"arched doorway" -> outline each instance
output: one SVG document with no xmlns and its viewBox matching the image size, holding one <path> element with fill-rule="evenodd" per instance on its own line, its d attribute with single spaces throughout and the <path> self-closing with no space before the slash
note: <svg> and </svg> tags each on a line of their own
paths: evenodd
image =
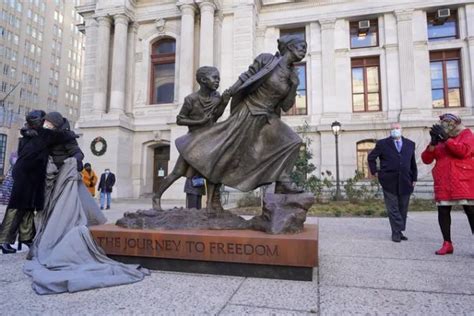
<svg viewBox="0 0 474 316">
<path fill-rule="evenodd" d="M 158 189 L 165 176 L 169 175 L 168 174 L 168 166 L 170 158 L 170 145 L 165 145 L 154 148 L 154 161 L 153 184 L 153 192 L 157 192 Z"/>
</svg>

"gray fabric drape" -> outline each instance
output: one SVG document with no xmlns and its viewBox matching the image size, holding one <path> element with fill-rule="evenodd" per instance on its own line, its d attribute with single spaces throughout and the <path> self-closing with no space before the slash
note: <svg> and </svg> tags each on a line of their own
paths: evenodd
<svg viewBox="0 0 474 316">
<path fill-rule="evenodd" d="M 101 248 L 96 245 L 87 227 L 92 225 L 103 224 L 106 220 L 104 216 L 82 182 L 81 175 L 76 171 L 77 166 L 75 159 L 69 157 L 59 171 L 51 161 L 48 164 L 44 210 L 37 215 L 37 234 L 29 254 L 30 261 L 25 264 L 24 272 L 31 277 L 33 282 L 32 286 L 37 294 L 49 294 L 67 292 L 71 292 L 131 283 L 141 280 L 150 272 L 136 265 L 127 265 L 112 260 L 107 257 Z"/>
</svg>

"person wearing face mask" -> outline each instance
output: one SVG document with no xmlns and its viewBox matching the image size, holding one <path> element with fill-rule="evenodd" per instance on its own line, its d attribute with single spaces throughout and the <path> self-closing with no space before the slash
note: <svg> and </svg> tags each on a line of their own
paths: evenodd
<svg viewBox="0 0 474 316">
<path fill-rule="evenodd" d="M 368 154 L 368 163 L 372 175 L 377 176 L 380 183 L 383 189 L 385 204 L 389 219 L 392 232 L 392 241 L 397 242 L 408 239 L 402 233 L 406 228 L 407 215 L 410 197 L 414 189 L 415 184 L 417 180 L 417 168 L 415 156 L 415 143 L 407 138 L 402 136 L 402 129 L 400 123 L 395 123 L 391 125 L 390 137 L 377 141 L 375 148 Z M 380 168 L 377 170 L 377 158 L 380 163 Z"/>
<path fill-rule="evenodd" d="M 115 183 L 116 179 L 115 180 L 115 175 L 107 168 L 103 174 L 102 174 L 99 182 L 98 189 L 100 192 L 100 208 L 104 210 L 104 205 L 106 201 L 106 209 L 110 209 L 111 201 L 111 197 L 112 189 Z"/>
<path fill-rule="evenodd" d="M 79 147 L 78 143 L 76 139 L 75 139 L 65 143 L 56 145 L 51 148 L 50 156 L 58 168 L 60 168 L 64 162 L 64 160 L 70 157 L 75 157 L 77 164 L 77 170 L 82 171 L 83 167 L 83 163 L 84 155 L 82 151 Z M 70 130 L 70 126 L 69 121 L 65 118 L 58 112 L 50 112 L 46 114 L 44 123 L 42 128 L 53 130 L 62 130 L 66 131 Z"/>
<path fill-rule="evenodd" d="M 422 161 L 426 164 L 430 164 L 435 160 L 435 165 L 432 171 L 434 183 L 434 193 L 436 202 L 438 209 L 438 221 L 444 241 L 442 247 L 434 253 L 438 255 L 452 254 L 454 250 L 451 238 L 451 218 L 450 213 L 453 206 L 458 205 L 462 206 L 467 216 L 471 230 L 474 235 L 474 136 L 471 130 L 463 125 L 460 118 L 453 114 L 448 113 L 440 116 L 440 122 L 434 125 L 430 130 L 431 139 L 430 143 L 422 154 Z"/>
<path fill-rule="evenodd" d="M 51 148 L 56 145 L 66 143 L 73 140 L 77 137 L 72 131 L 66 130 L 51 130 L 43 128 L 44 120 L 46 113 L 40 110 L 33 110 L 27 114 L 25 127 L 21 128 L 21 136 L 18 147 L 18 158 L 12 170 L 13 184 L 11 194 L 5 214 L 0 229 L 0 248 L 3 253 L 13 253 L 17 251 L 9 245 L 14 243 L 17 235 L 19 235 L 19 247 L 23 243 L 29 246 L 31 245 L 36 232 L 34 221 L 34 212 L 43 210 L 45 202 L 45 191 L 46 169 Z"/>
<path fill-rule="evenodd" d="M 84 185 L 85 185 L 92 197 L 95 197 L 96 190 L 95 187 L 97 183 L 97 178 L 96 173 L 92 170 L 91 165 L 90 163 L 85 163 L 84 165 L 84 169 L 82 172 L 82 177 Z"/>
</svg>

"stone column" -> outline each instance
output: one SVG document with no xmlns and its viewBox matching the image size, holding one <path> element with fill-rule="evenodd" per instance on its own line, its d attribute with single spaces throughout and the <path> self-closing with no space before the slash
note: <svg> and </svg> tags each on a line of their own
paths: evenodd
<svg viewBox="0 0 474 316">
<path fill-rule="evenodd" d="M 235 78 L 243 72 L 247 70 L 249 65 L 252 63 L 256 55 L 256 35 L 257 5 L 255 0 L 240 0 L 240 4 L 234 7 L 233 26 L 233 31 L 232 35 L 233 39 L 233 46 L 234 52 L 232 65 L 234 77 Z"/>
<path fill-rule="evenodd" d="M 197 0 L 199 7 L 201 16 L 200 27 L 200 45 L 199 66 L 214 66 L 214 14 L 216 7 L 212 0 Z"/>
<path fill-rule="evenodd" d="M 467 39 L 469 59 L 471 83 L 470 90 L 471 88 L 471 107 L 474 108 L 474 5 L 470 4 L 465 7 L 467 30 Z M 465 105 L 468 106 L 468 104 Z"/>
<path fill-rule="evenodd" d="M 110 109 L 110 113 L 124 113 L 125 109 L 125 89 L 126 67 L 127 62 L 126 58 L 127 50 L 128 21 L 128 17 L 122 14 L 114 15 L 114 23 L 115 27 L 113 47 L 112 73 L 111 78 L 111 86 Z"/>
<path fill-rule="evenodd" d="M 178 101 L 180 104 L 184 102 L 184 98 L 193 91 L 194 71 L 194 65 L 193 61 L 194 57 L 194 33 L 195 13 L 196 9 L 194 4 L 188 1 L 184 2 L 184 1 L 177 4 L 181 11 L 181 29 L 179 65 L 179 99 Z"/>
<path fill-rule="evenodd" d="M 95 91 L 96 65 L 97 39 L 97 23 L 95 19 L 91 17 L 84 18 L 85 26 L 85 45 L 86 49 L 83 56 L 84 56 L 83 76 L 81 96 L 81 116 L 89 116 L 93 107 L 94 102 L 93 101 Z"/>
<path fill-rule="evenodd" d="M 415 73 L 414 54 L 413 31 L 413 25 L 412 20 L 413 10 L 404 10 L 402 11 L 396 11 L 395 13 L 397 21 L 399 61 L 401 84 L 401 103 L 402 111 L 406 109 L 410 109 L 415 107 L 416 94 L 415 87 Z"/>
<path fill-rule="evenodd" d="M 322 93 L 323 88 L 322 71 L 322 55 L 321 28 L 319 23 L 311 21 L 309 29 L 309 67 L 306 69 L 310 69 L 309 74 L 312 80 L 308 80 L 308 90 L 311 95 L 311 103 L 308 103 L 309 111 L 312 117 L 312 124 L 318 124 L 323 108 L 323 97 Z"/>
<path fill-rule="evenodd" d="M 127 61 L 126 90 L 126 94 L 125 111 L 127 115 L 133 113 L 134 91 L 134 87 L 133 83 L 135 78 L 134 73 L 135 75 L 135 46 L 136 36 L 138 28 L 138 23 L 131 23 L 133 24 L 129 27 L 127 41 Z"/>
<path fill-rule="evenodd" d="M 110 18 L 106 16 L 97 17 L 98 27 L 97 49 L 96 56 L 96 63 L 95 80 L 96 80 L 93 105 L 93 113 L 100 114 L 105 113 L 107 98 L 108 76 L 109 56 L 110 34 L 111 22 Z"/>
<path fill-rule="evenodd" d="M 382 106 L 388 110 L 388 117 L 390 121 L 398 120 L 401 107 L 400 79 L 399 70 L 400 72 L 399 61 L 397 30 L 397 24 L 396 19 L 393 13 L 384 13 L 384 31 L 385 44 L 386 74 L 385 80 L 387 83 L 387 104 Z"/>
<path fill-rule="evenodd" d="M 279 29 L 278 29 L 274 27 L 268 27 L 265 29 L 264 42 L 264 51 L 262 52 L 269 53 L 273 53 L 277 51 L 277 42 L 279 35 Z"/>
<path fill-rule="evenodd" d="M 328 113 L 335 112 L 334 106 L 336 102 L 335 61 L 335 39 L 334 35 L 335 31 L 335 19 L 326 19 L 320 21 L 321 29 L 321 42 L 325 44 L 322 45 L 322 53 L 321 57 L 322 63 L 322 73 L 323 115 Z"/>
</svg>

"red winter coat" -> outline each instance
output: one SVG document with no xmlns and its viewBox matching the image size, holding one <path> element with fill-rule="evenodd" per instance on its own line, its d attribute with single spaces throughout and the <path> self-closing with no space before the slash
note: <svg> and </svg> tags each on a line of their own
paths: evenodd
<svg viewBox="0 0 474 316">
<path fill-rule="evenodd" d="M 435 201 L 444 201 L 464 199 L 474 199 L 474 136 L 470 129 L 466 128 L 457 136 L 437 145 L 433 151 L 429 151 L 428 148 L 422 153 L 422 161 L 426 164 L 430 164 L 435 160 L 437 160 L 432 171 L 434 182 Z"/>
</svg>

